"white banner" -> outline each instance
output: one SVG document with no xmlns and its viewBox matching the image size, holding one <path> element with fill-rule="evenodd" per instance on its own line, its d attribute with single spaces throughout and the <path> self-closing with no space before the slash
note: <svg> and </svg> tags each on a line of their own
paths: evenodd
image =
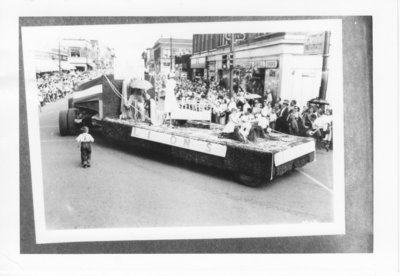
<svg viewBox="0 0 400 276">
<path fill-rule="evenodd" d="M 227 147 L 223 145 L 218 144 L 204 141 L 197 140 L 186 137 L 165 133 L 150 130 L 141 128 L 133 127 L 131 135 L 133 137 L 151 141 L 177 147 L 204 153 L 216 156 L 225 157 L 226 155 Z"/>
<path fill-rule="evenodd" d="M 277 153 L 274 156 L 274 165 L 277 166 L 281 165 L 285 163 L 293 160 L 304 155 L 314 152 L 315 155 L 315 142 L 313 141 L 309 141 L 311 142 L 304 143 Z"/>
</svg>

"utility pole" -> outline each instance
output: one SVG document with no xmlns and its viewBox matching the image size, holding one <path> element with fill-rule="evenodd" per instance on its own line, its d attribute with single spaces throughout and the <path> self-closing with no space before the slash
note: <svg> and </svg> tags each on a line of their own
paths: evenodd
<svg viewBox="0 0 400 276">
<path fill-rule="evenodd" d="M 231 66 L 231 63 L 230 58 L 228 63 L 229 69 L 229 98 L 232 98 L 233 94 L 233 66 Z M 233 58 L 234 48 L 234 42 L 235 38 L 234 37 L 234 33 L 231 33 L 230 42 L 230 53 L 228 56 L 228 57 L 232 56 Z"/>
<path fill-rule="evenodd" d="M 61 67 L 61 51 L 60 47 L 61 49 L 60 45 L 61 41 L 60 43 L 61 40 L 59 39 L 58 55 L 59 71 L 60 77 L 62 72 Z"/>
<path fill-rule="evenodd" d="M 319 91 L 319 99 L 324 100 L 326 100 L 326 96 L 328 79 L 328 75 L 329 71 L 328 66 L 329 50 L 330 42 L 330 32 L 325 30 L 324 35 L 323 55 L 323 57 L 322 72 L 320 90 Z"/>
<path fill-rule="evenodd" d="M 170 36 L 170 73 L 172 73 L 172 66 L 173 68 L 172 63 L 172 59 L 173 61 L 172 56 L 172 36 Z"/>
<path fill-rule="evenodd" d="M 206 56 L 205 59 L 206 73 L 206 78 L 208 82 L 209 80 L 209 65 L 208 56 Z"/>
</svg>

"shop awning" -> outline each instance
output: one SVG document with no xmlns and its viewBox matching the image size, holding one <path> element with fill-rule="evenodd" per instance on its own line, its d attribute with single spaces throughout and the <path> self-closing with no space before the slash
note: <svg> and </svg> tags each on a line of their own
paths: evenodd
<svg viewBox="0 0 400 276">
<path fill-rule="evenodd" d="M 204 64 L 199 63 L 195 63 L 193 64 L 192 62 L 191 67 L 191 68 L 195 69 L 193 68 L 200 69 L 204 69 L 205 68 L 205 64 L 203 63 Z"/>
<path fill-rule="evenodd" d="M 58 65 L 57 65 L 51 60 L 36 60 L 36 67 L 35 65 L 36 71 L 37 73 L 50 72 L 58 71 L 59 69 Z"/>
<path fill-rule="evenodd" d="M 76 68 L 76 67 L 68 62 L 64 61 L 63 62 L 62 60 L 61 65 L 62 70 L 75 70 Z"/>
<path fill-rule="evenodd" d="M 96 68 L 96 64 L 91 62 L 89 62 L 86 64 L 92 68 Z"/>
<path fill-rule="evenodd" d="M 48 72 L 52 72 L 59 71 L 59 65 L 58 61 L 54 60 L 37 60 L 36 63 L 36 72 L 39 73 Z M 69 63 L 70 62 L 65 61 L 61 61 L 61 69 L 64 70 L 73 70 L 77 68 Z"/>
<path fill-rule="evenodd" d="M 198 58 L 192 58 L 191 61 L 191 68 L 203 68 L 204 70 L 205 66 L 205 57 L 202 57 Z"/>
</svg>

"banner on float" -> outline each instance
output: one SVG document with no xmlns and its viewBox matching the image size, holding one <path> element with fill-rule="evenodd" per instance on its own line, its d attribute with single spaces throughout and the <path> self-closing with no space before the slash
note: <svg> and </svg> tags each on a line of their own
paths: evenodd
<svg viewBox="0 0 400 276">
<path fill-rule="evenodd" d="M 227 146 L 209 142 L 192 139 L 188 137 L 180 136 L 172 134 L 159 132 L 141 128 L 133 127 L 132 130 L 131 136 L 137 138 L 168 145 L 177 147 L 208 154 L 221 157 L 226 157 Z"/>
</svg>

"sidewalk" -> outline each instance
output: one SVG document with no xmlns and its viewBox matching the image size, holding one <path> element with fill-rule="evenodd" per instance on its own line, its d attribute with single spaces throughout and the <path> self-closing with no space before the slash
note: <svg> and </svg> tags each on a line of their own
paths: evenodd
<svg viewBox="0 0 400 276">
<path fill-rule="evenodd" d="M 331 189 L 333 188 L 333 150 L 328 151 L 328 152 L 324 149 L 316 149 L 316 155 L 315 162 L 310 163 L 303 167 L 303 171 L 310 175 Z"/>
</svg>

